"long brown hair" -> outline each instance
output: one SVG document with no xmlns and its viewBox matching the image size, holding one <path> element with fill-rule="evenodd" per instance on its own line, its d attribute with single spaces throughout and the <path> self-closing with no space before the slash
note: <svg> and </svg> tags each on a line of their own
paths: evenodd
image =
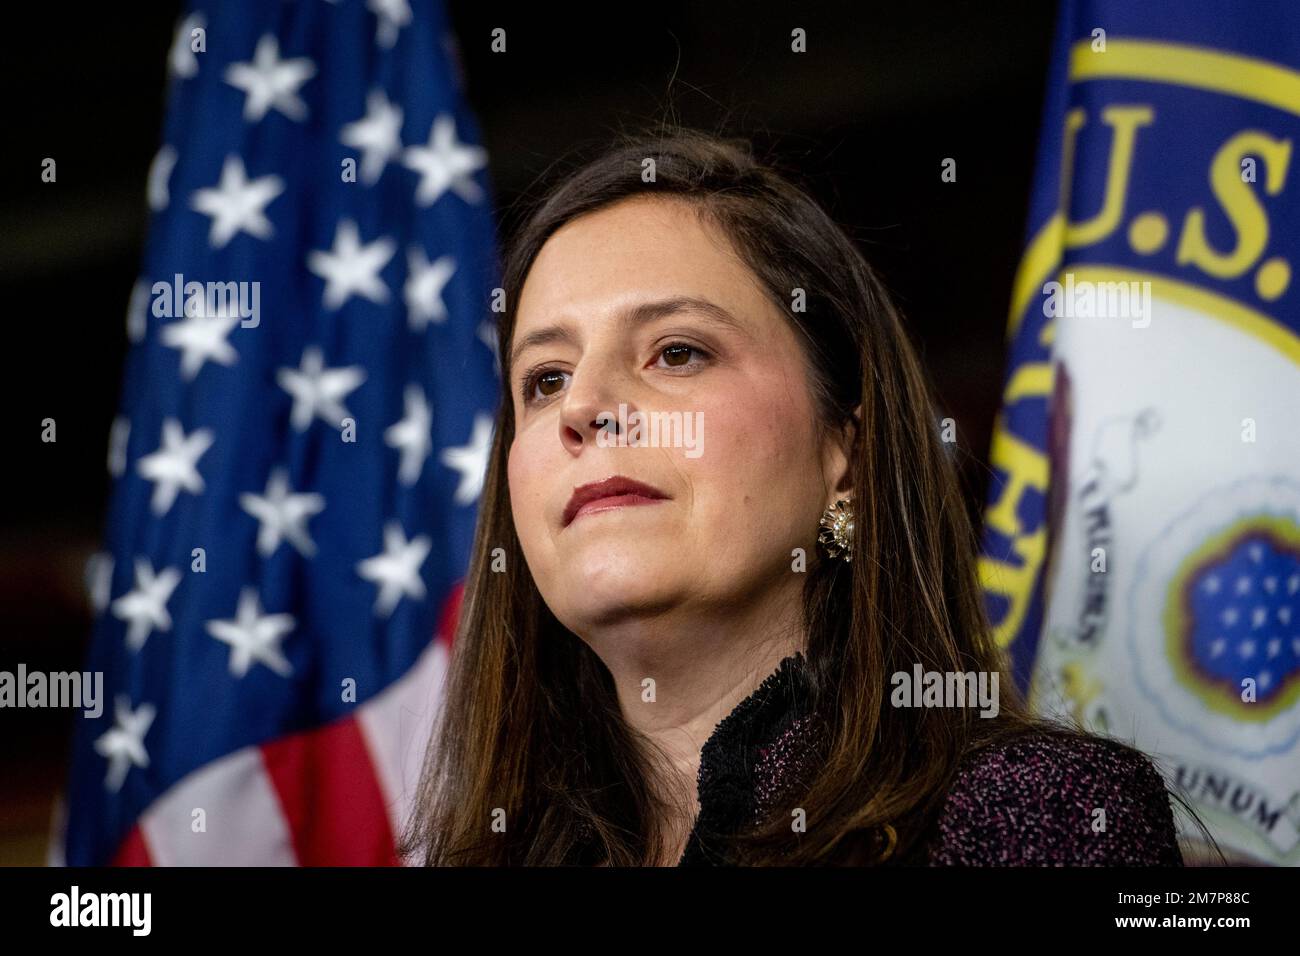
<svg viewBox="0 0 1300 956">
<path fill-rule="evenodd" d="M 976 571 L 976 538 L 949 449 L 941 439 L 927 380 L 887 290 L 842 229 L 785 173 L 755 160 L 747 143 L 675 128 L 623 139 L 593 161 L 560 178 L 517 230 L 505 256 L 498 344 L 503 380 L 510 381 L 509 357 L 519 295 L 530 267 L 547 239 L 575 217 L 646 193 L 686 203 L 724 231 L 780 310 L 801 334 L 820 430 L 841 429 L 862 406 L 851 458 L 856 518 L 853 562 L 811 559 L 804 588 L 805 653 L 815 715 L 825 729 L 812 778 L 781 806 L 805 808 L 806 833 L 792 834 L 788 813 L 771 812 L 762 826 L 737 835 L 728 848 L 736 863 L 793 865 L 904 860 L 919 848 L 963 757 L 982 745 L 1027 731 L 1074 732 L 1030 717 L 991 637 Z M 653 747 L 622 718 L 610 673 L 593 651 L 552 616 L 531 577 L 512 523 L 506 465 L 516 422 L 509 390 L 504 388 L 442 710 L 427 756 L 416 807 L 400 850 L 431 865 L 570 864 L 643 865 L 655 858 L 669 810 L 652 788 Z M 999 716 L 981 719 L 973 708 L 890 707 L 887 676 L 918 664 L 928 671 L 999 673 Z M 794 289 L 805 290 L 804 312 L 789 307 Z M 507 573 L 493 573 L 495 549 L 504 557 Z M 645 160 L 654 160 L 653 182 L 642 177 Z"/>
</svg>

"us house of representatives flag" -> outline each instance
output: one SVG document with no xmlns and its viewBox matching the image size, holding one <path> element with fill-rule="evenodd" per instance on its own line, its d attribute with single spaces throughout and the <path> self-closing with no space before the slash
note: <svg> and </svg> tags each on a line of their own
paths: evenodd
<svg viewBox="0 0 1300 956">
<path fill-rule="evenodd" d="M 51 861 L 79 865 L 320 865 L 398 863 L 393 842 L 411 807 L 469 553 L 499 387 L 488 301 L 498 269 L 484 152 L 465 102 L 444 11 L 432 0 L 279 2 L 223 0 L 189 5 L 169 53 L 166 126 L 148 180 L 149 236 L 126 324 L 130 347 L 108 461 L 114 484 L 104 548 L 89 573 L 96 618 L 87 668 L 105 673 L 106 710 L 100 719 L 78 717 L 64 817 Z"/>
<path fill-rule="evenodd" d="M 991 617 L 1037 710 L 1075 716 L 1093 729 L 1134 741 L 1191 800 L 1230 859 L 1277 865 L 1300 864 L 1300 291 L 1295 274 L 1300 257 L 1300 4 L 1254 0 L 1144 4 L 1104 0 L 1068 0 L 1062 4 L 1046 101 L 1025 253 L 1013 286 L 1004 409 L 995 432 L 982 573 Z"/>
</svg>

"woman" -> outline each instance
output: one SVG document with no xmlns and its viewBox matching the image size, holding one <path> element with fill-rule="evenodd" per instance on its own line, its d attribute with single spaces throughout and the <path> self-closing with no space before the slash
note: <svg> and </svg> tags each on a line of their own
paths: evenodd
<svg viewBox="0 0 1300 956">
<path fill-rule="evenodd" d="M 920 366 L 884 287 L 837 225 L 806 195 L 737 144 L 694 132 L 672 132 L 628 141 L 559 181 L 518 231 L 506 259 L 499 341 L 504 390 L 443 708 L 402 852 L 434 865 L 947 864 L 1018 863 L 1181 864 L 1167 789 L 1147 758 L 1124 745 L 1031 719 L 1006 675 L 983 613 L 972 529 Z M 985 701 L 905 707 L 902 683 L 922 671 L 968 675 Z"/>
</svg>

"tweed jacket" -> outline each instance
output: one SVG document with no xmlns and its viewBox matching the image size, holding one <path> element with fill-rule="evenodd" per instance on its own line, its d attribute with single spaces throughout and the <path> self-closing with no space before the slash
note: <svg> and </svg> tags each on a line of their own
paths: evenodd
<svg viewBox="0 0 1300 956">
<path fill-rule="evenodd" d="M 1147 756 L 1108 737 L 1067 740 L 1035 732 L 973 752 L 964 761 L 920 849 L 903 862 L 924 865 L 994 866 L 1019 865 L 1183 866 L 1166 785 Z M 698 779 L 699 813 L 678 866 L 726 865 L 721 841 L 756 821 L 787 788 L 796 785 L 806 772 L 815 725 L 805 708 L 808 688 L 802 653 L 786 657 L 770 676 L 719 723 L 702 749 Z M 1093 827 L 1097 807 L 1106 810 L 1106 828 Z"/>
</svg>

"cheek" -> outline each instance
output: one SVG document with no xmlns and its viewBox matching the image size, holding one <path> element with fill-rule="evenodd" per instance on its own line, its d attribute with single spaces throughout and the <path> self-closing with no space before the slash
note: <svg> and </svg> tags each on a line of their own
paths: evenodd
<svg viewBox="0 0 1300 956">
<path fill-rule="evenodd" d="M 526 433 L 517 433 L 507 459 L 507 474 L 513 518 L 521 545 L 531 558 L 537 554 L 540 537 L 545 531 L 544 505 L 548 489 L 546 482 L 547 468 L 535 436 L 530 436 Z"/>
<path fill-rule="evenodd" d="M 713 404 L 705 413 L 704 454 L 692 464 L 697 510 L 717 532 L 737 542 L 750 541 L 757 548 L 775 536 L 784 541 L 800 529 L 820 492 L 819 466 L 811 433 L 811 413 L 792 400 L 789 391 L 779 388 L 750 391 L 744 401 L 730 399 Z"/>
</svg>

